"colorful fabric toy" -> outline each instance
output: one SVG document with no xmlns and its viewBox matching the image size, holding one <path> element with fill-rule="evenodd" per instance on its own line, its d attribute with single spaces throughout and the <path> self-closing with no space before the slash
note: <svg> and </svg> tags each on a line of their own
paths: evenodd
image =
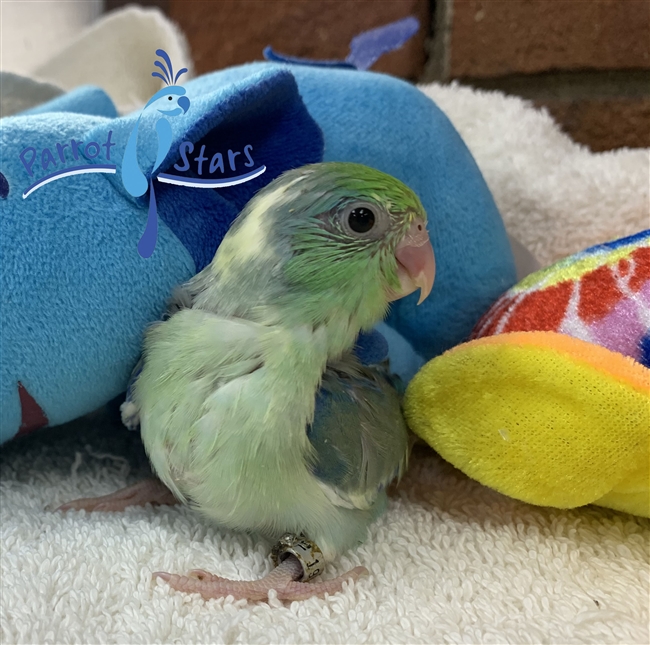
<svg viewBox="0 0 650 645">
<path fill-rule="evenodd" d="M 110 100 L 102 91 L 88 87 L 57 98 L 22 115 L 3 118 L 0 145 L 2 163 L 0 169 L 2 293 L 0 383 L 0 442 L 42 426 L 60 424 L 91 411 L 124 392 L 140 351 L 143 329 L 161 316 L 171 289 L 207 266 L 234 217 L 255 192 L 288 169 L 319 161 L 350 161 L 366 164 L 399 178 L 418 194 L 429 216 L 429 231 L 439 265 L 433 294 L 421 307 L 416 308 L 417 295 L 396 303 L 387 322 L 398 341 L 389 340 L 389 352 L 409 350 L 429 358 L 460 342 L 495 298 L 515 282 L 515 268 L 504 226 L 488 189 L 470 153 L 444 114 L 416 87 L 392 77 L 355 69 L 352 64 L 257 63 L 209 74 L 183 84 L 190 108 L 171 119 L 171 146 L 163 160 L 158 159 L 157 109 L 118 117 Z M 133 197 L 122 183 L 122 159 L 137 123 L 137 166 L 149 182 L 155 165 L 155 206 L 159 220 L 155 251 L 145 260 L 136 249 L 151 211 L 147 195 Z M 351 61 L 361 60 L 358 42 Z M 81 167 L 84 173 L 71 175 L 69 171 Z"/>
<path fill-rule="evenodd" d="M 650 517 L 650 230 L 637 235 L 594 247 L 531 275 L 503 295 L 477 325 L 471 340 L 430 361 L 409 384 L 405 401 L 406 415 L 412 429 L 448 461 L 474 479 L 505 494 L 530 503 L 568 509 L 589 503 Z"/>
</svg>

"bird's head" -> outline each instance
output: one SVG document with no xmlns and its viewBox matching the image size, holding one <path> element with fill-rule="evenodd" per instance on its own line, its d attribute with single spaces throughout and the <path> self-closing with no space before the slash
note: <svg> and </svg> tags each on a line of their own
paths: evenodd
<svg viewBox="0 0 650 645">
<path fill-rule="evenodd" d="M 157 111 L 166 116 L 175 116 L 186 113 L 190 106 L 190 101 L 186 94 L 186 89 L 180 86 L 172 85 L 161 89 L 153 95 L 143 109 L 143 111 Z"/>
<path fill-rule="evenodd" d="M 286 172 L 259 192 L 248 204 L 225 238 L 214 259 L 216 271 L 228 272 L 233 265 L 246 265 L 271 287 L 276 280 L 284 284 L 281 292 L 275 291 L 275 303 L 293 306 L 300 309 L 300 317 L 316 324 L 338 315 L 356 320 L 361 328 L 371 327 L 385 315 L 389 303 L 420 289 L 420 303 L 430 292 L 434 281 L 435 267 L 434 254 L 426 228 L 427 216 L 420 201 L 413 191 L 394 177 L 360 164 L 331 162 L 311 165 Z"/>
</svg>

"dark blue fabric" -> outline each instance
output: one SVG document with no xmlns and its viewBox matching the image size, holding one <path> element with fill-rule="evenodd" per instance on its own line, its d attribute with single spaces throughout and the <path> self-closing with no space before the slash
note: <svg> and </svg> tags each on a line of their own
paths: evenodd
<svg viewBox="0 0 650 645">
<path fill-rule="evenodd" d="M 321 67 L 356 69 L 355 64 L 340 60 L 322 60 L 312 59 L 290 56 L 276 52 L 268 45 L 263 51 L 264 58 L 269 61 L 274 62 Z"/>
<path fill-rule="evenodd" d="M 591 247 L 585 250 L 583 253 L 588 253 L 599 250 L 610 250 L 633 244 L 639 244 L 650 237 L 650 229 L 648 229 L 627 237 L 622 238 Z"/>
<path fill-rule="evenodd" d="M 6 199 L 9 193 L 9 185 L 7 180 L 4 174 L 0 173 L 0 199 Z"/>
<path fill-rule="evenodd" d="M 208 264 L 236 215 L 256 192 L 286 170 L 322 160 L 324 143 L 321 130 L 307 111 L 300 95 L 293 75 L 286 71 L 269 69 L 233 85 L 225 91 L 194 93 L 191 82 L 185 86 L 192 105 L 187 113 L 170 121 L 173 129 L 173 140 L 170 151 L 156 174 L 174 175 L 183 179 L 229 178 L 241 174 L 244 146 L 250 145 L 255 168 L 265 165 L 267 170 L 259 177 L 236 186 L 219 188 L 191 188 L 154 181 L 159 216 L 185 246 L 195 262 L 197 273 Z M 89 133 L 89 138 L 104 140 L 108 129 L 113 131 L 117 173 L 108 177 L 117 190 L 143 210 L 147 209 L 149 199 L 147 195 L 135 199 L 126 194 L 121 182 L 121 164 L 127 139 L 139 118 L 138 151 L 138 165 L 149 179 L 157 151 L 155 124 L 160 115 L 137 112 L 124 118 L 107 123 Z M 224 172 L 209 173 L 210 158 L 218 152 L 227 158 L 228 149 L 240 153 L 237 159 L 241 169 L 231 172 L 226 158 Z M 184 166 L 178 149 L 185 140 L 193 143 L 193 151 L 185 154 L 190 167 L 183 171 L 177 170 Z M 207 158 L 199 175 L 197 158 L 203 146 Z"/>
<path fill-rule="evenodd" d="M 357 339 L 354 349 L 354 353 L 362 364 L 370 366 L 379 364 L 388 359 L 389 348 L 388 343 L 383 335 L 376 329 L 366 333 L 361 333 Z"/>
<path fill-rule="evenodd" d="M 646 367 L 650 368 L 650 333 L 647 333 L 641 340 L 639 344 L 641 351 L 640 362 Z"/>
<path fill-rule="evenodd" d="M 230 97 L 220 105 L 221 113 L 219 122 L 194 144 L 194 151 L 187 156 L 189 161 L 197 156 L 203 145 L 208 159 L 218 152 L 226 158 L 228 150 L 241 152 L 245 145 L 252 145 L 251 155 L 257 167 L 264 164 L 266 171 L 255 179 L 236 186 L 214 189 L 200 189 L 157 183 L 156 190 L 161 217 L 187 248 L 195 261 L 197 273 L 210 262 L 234 218 L 255 193 L 286 170 L 321 161 L 323 153 L 323 140 L 321 131 L 307 111 L 298 92 L 293 76 L 268 77 Z M 189 170 L 181 173 L 173 167 L 180 164 L 180 158 L 176 155 L 164 164 L 162 171 L 187 178 L 207 178 L 205 168 L 202 175 L 197 174 L 198 163 L 191 161 Z M 238 173 L 226 172 L 224 178 Z"/>
</svg>

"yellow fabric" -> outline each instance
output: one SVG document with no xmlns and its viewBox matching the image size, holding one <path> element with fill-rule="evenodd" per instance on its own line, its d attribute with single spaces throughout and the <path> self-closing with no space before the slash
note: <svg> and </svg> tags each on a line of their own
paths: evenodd
<svg viewBox="0 0 650 645">
<path fill-rule="evenodd" d="M 593 503 L 650 518 L 650 371 L 635 361 L 604 348 L 553 332 L 528 332 L 496 335 L 461 345 L 428 363 L 410 383 L 405 399 L 405 411 L 410 427 L 451 463 L 471 477 L 507 495 L 534 504 L 567 508 Z"/>
<path fill-rule="evenodd" d="M 530 345 L 563 353 L 575 360 L 588 364 L 600 371 L 607 373 L 614 379 L 625 383 L 645 394 L 650 396 L 650 370 L 631 358 L 607 349 L 602 346 L 580 340 L 564 334 L 541 332 L 513 332 L 506 335 L 490 336 L 475 340 L 471 343 L 472 347 L 494 344 L 499 345 L 508 344 L 522 346 Z M 466 348 L 469 343 L 452 348 L 448 353 L 449 354 L 461 348 Z"/>
</svg>

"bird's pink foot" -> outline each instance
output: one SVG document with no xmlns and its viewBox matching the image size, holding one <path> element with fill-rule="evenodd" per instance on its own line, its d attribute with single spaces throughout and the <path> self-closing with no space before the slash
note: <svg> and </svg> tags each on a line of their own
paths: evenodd
<svg viewBox="0 0 650 645">
<path fill-rule="evenodd" d="M 129 487 L 124 488 L 105 496 L 93 498 L 81 498 L 62 505 L 57 510 L 63 511 L 72 510 L 78 510 L 110 512 L 117 512 L 122 511 L 129 506 L 143 506 L 148 503 L 160 505 L 172 505 L 178 503 L 171 492 L 158 478 L 148 478 Z"/>
<path fill-rule="evenodd" d="M 301 564 L 294 556 L 290 556 L 264 578 L 254 581 L 235 581 L 220 577 L 199 569 L 191 571 L 187 576 L 183 576 L 156 571 L 153 575 L 167 582 L 173 589 L 188 593 L 199 593 L 205 599 L 220 598 L 232 595 L 236 600 L 245 599 L 253 601 L 266 600 L 270 590 L 276 590 L 278 599 L 287 601 L 302 600 L 315 596 L 323 596 L 341 591 L 345 581 L 355 581 L 362 575 L 367 574 L 365 567 L 357 567 L 343 575 L 331 580 L 316 583 L 298 582 L 303 573 Z"/>
</svg>

